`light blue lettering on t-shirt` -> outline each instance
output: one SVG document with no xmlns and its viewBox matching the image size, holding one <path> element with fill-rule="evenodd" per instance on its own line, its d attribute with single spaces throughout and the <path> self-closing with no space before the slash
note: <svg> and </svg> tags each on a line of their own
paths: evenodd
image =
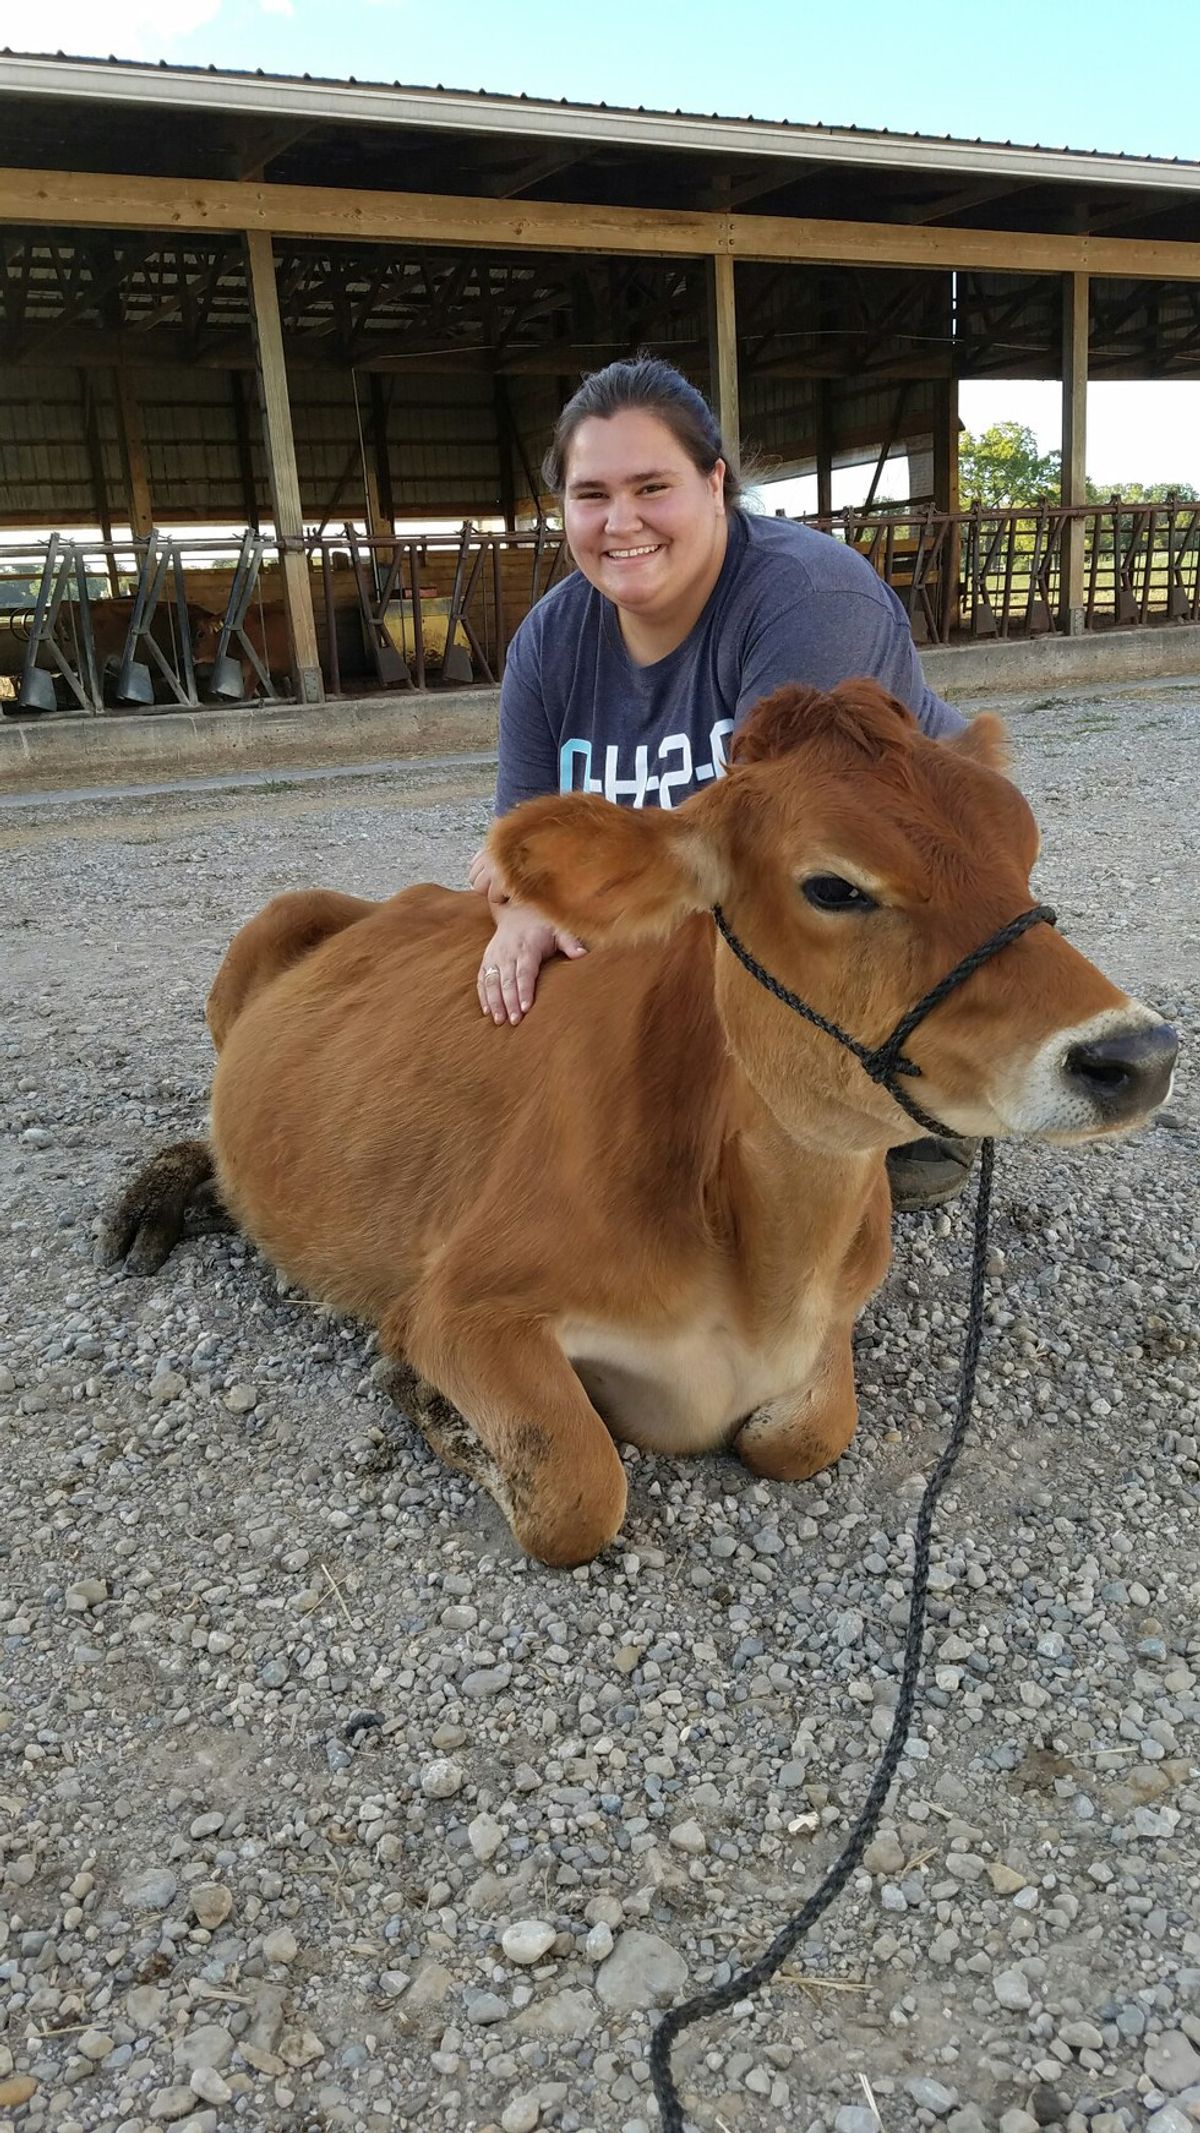
<svg viewBox="0 0 1200 2133">
<path fill-rule="evenodd" d="M 576 790 L 603 794 L 609 801 L 642 809 L 655 794 L 661 807 L 671 809 L 676 803 L 675 795 L 685 798 L 696 785 L 722 776 L 727 766 L 726 743 L 733 730 L 733 719 L 715 721 L 710 732 L 710 761 L 695 763 L 690 734 L 679 732 L 664 736 L 655 751 L 662 770 L 650 772 L 648 745 L 643 742 L 632 745 L 633 764 L 631 775 L 622 775 L 622 744 L 610 741 L 604 748 L 604 777 L 593 775 L 594 750 L 591 740 L 576 736 L 562 743 L 559 755 L 559 791 L 564 793 Z"/>
<path fill-rule="evenodd" d="M 564 793 L 576 790 L 588 791 L 601 789 L 591 778 L 592 746 L 587 739 L 573 738 L 565 741 L 561 746 L 559 759 L 560 767 L 559 790 Z M 582 774 L 577 782 L 574 772 L 576 757 L 580 762 Z"/>
</svg>

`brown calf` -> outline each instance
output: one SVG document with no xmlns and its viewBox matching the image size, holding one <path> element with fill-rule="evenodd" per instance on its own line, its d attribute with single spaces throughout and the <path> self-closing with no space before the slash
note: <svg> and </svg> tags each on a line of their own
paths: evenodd
<svg viewBox="0 0 1200 2133">
<path fill-rule="evenodd" d="M 757 960 L 841 1028 L 874 1046 L 959 958 L 1028 907 L 1037 836 L 1028 806 L 997 769 L 999 726 L 983 717 L 954 745 L 927 742 L 901 706 L 863 681 L 828 696 L 787 688 L 756 709 L 739 735 L 728 775 L 674 812 L 625 810 L 586 794 L 533 800 L 494 826 L 490 845 L 513 893 L 590 942 L 592 954 L 545 970 L 535 1010 L 515 1029 L 481 1018 L 472 982 L 492 921 L 480 897 L 420 886 L 379 905 L 321 890 L 280 897 L 235 938 L 207 1010 L 218 1052 L 211 1139 L 221 1199 L 270 1260 L 313 1293 L 375 1325 L 402 1403 L 442 1455 L 491 1490 L 524 1548 L 552 1564 L 583 1562 L 615 1536 L 625 1512 L 625 1479 L 614 1437 L 673 1454 L 733 1445 L 755 1473 L 799 1481 L 838 1458 L 856 1425 L 850 1330 L 890 1258 L 886 1150 L 921 1131 L 838 1045 L 756 984 L 714 932 L 716 903 Z M 1047 926 L 1037 926 L 974 974 L 910 1039 L 921 1103 L 956 1132 L 1077 1141 L 1117 1132 L 1147 1115 L 1169 1086 L 1174 1035 Z M 112 1248 L 153 1264 L 178 1233 L 184 1198 L 208 1165 L 203 1143 L 186 1144 L 134 1185 L 110 1231 Z"/>
<path fill-rule="evenodd" d="M 244 618 L 243 627 L 247 639 L 272 677 L 284 677 L 289 673 L 292 662 L 291 643 L 283 600 L 265 600 L 252 603 Z M 223 613 L 193 609 L 192 652 L 197 667 L 210 665 L 215 657 L 221 633 Z M 238 639 L 234 635 L 226 648 L 234 658 L 242 656 Z"/>
</svg>

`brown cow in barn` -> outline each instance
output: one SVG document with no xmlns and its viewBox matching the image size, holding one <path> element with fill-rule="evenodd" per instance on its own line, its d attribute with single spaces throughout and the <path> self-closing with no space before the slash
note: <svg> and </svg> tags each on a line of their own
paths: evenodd
<svg viewBox="0 0 1200 2133">
<path fill-rule="evenodd" d="M 744 969 L 714 927 L 714 906 L 761 965 L 864 1044 L 875 1044 L 966 954 L 1028 909 L 1037 835 L 1028 805 L 999 771 L 999 722 L 984 715 L 954 744 L 927 741 L 902 706 L 865 680 L 828 695 L 789 687 L 756 708 L 737 738 L 730 773 L 674 812 L 624 810 L 584 793 L 533 800 L 493 826 L 490 848 L 512 892 L 591 944 L 591 955 L 547 968 L 534 1012 L 513 1029 L 481 1017 L 472 982 L 492 920 L 480 896 L 418 886 L 380 904 L 321 890 L 281 896 L 236 936 L 207 1008 L 218 1052 L 210 1138 L 165 1151 L 130 1188 L 108 1229 L 108 1252 L 147 1270 L 171 1249 L 191 1190 L 211 1174 L 236 1222 L 289 1278 L 376 1327 L 401 1403 L 445 1459 L 489 1488 L 527 1551 L 555 1565 L 588 1560 L 619 1531 L 626 1484 L 614 1437 L 674 1455 L 732 1446 L 758 1475 L 803 1480 L 838 1458 L 856 1427 L 851 1327 L 888 1265 L 890 1218 L 885 1153 L 922 1130 L 831 1036 L 802 1019 Z M 1168 1091 L 1176 1045 L 1167 1024 L 1121 992 L 1047 924 L 1037 924 L 968 976 L 909 1038 L 922 1104 L 956 1133 L 1085 1142 L 1142 1121 Z"/>
<path fill-rule="evenodd" d="M 292 665 L 291 643 L 283 600 L 277 599 L 251 603 L 242 625 L 246 637 L 275 682 L 286 681 Z M 193 607 L 192 653 L 197 668 L 209 667 L 216 656 L 224 614 Z M 226 648 L 235 659 L 243 656 L 238 637 L 232 636 Z M 253 689 L 256 679 L 251 668 L 246 675 L 248 685 Z"/>
<path fill-rule="evenodd" d="M 102 678 L 110 662 L 110 679 L 122 660 L 137 602 L 132 595 L 90 597 L 87 610 L 98 671 Z M 151 637 L 170 661 L 177 655 L 177 618 L 173 599 L 164 599 L 157 604 L 151 626 Z M 64 603 L 59 626 L 60 637 L 74 646 L 79 634 L 78 611 L 72 603 Z M 134 660 L 145 664 L 147 656 L 144 644 L 140 639 L 134 646 Z M 189 634 L 194 618 L 195 610 L 189 612 Z"/>
</svg>

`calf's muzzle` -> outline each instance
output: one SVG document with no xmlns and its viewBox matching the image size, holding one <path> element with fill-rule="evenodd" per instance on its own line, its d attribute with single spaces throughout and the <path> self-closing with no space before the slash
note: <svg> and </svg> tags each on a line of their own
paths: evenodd
<svg viewBox="0 0 1200 2133">
<path fill-rule="evenodd" d="M 1145 1116 L 1165 1100 L 1169 1092 L 1178 1050 L 1178 1034 L 1168 1023 L 1160 1022 L 1079 1042 L 1068 1050 L 1063 1065 L 1067 1081 L 1086 1097 L 1098 1115 L 1114 1123 Z"/>
</svg>

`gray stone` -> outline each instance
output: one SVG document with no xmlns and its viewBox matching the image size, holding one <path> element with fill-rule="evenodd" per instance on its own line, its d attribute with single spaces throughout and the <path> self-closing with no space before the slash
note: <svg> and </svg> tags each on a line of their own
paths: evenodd
<svg viewBox="0 0 1200 2133">
<path fill-rule="evenodd" d="M 946 2087 L 932 2078 L 922 2076 L 909 2079 L 905 2084 L 908 2093 L 919 2106 L 928 2109 L 938 2117 L 945 2117 L 959 2102 L 958 2091 Z"/>
<path fill-rule="evenodd" d="M 196 2100 L 195 2093 L 190 2087 L 176 2086 L 159 2091 L 150 2104 L 150 2115 L 152 2119 L 163 2121 L 176 2121 L 191 2115 Z"/>
<path fill-rule="evenodd" d="M 169 1868 L 148 1867 L 136 1871 L 121 1884 L 121 1896 L 134 1912 L 159 1912 L 168 1910 L 178 1890 L 178 1878 Z"/>
<path fill-rule="evenodd" d="M 894 1834 L 884 1832 L 877 1836 L 867 1848 L 863 1858 L 863 1865 L 871 1874 L 893 1876 L 902 1872 L 907 1862 L 905 1849 Z"/>
<path fill-rule="evenodd" d="M 219 2024 L 201 2024 L 190 2029 L 174 2046 L 175 2067 L 190 2071 L 202 2067 L 219 2069 L 229 2065 L 235 2043 L 230 2032 Z"/>
<path fill-rule="evenodd" d="M 1147 2042 L 1143 2069 L 1154 2085 L 1170 2097 L 1200 2080 L 1200 2054 L 1181 2030 L 1167 2030 Z"/>
<path fill-rule="evenodd" d="M 687 1970 L 682 1957 L 660 1936 L 636 1928 L 625 1931 L 617 1942 L 612 1955 L 601 1965 L 596 1978 L 596 1989 L 606 2006 L 618 2012 L 670 2005 L 686 1984 Z"/>
<path fill-rule="evenodd" d="M 676 1848 L 695 1857 L 707 1852 L 707 1840 L 703 1831 L 698 1822 L 693 1818 L 672 1827 L 669 1832 L 669 1842 Z"/>
<path fill-rule="evenodd" d="M 464 1679 L 461 1685 L 463 1694 L 474 1699 L 486 1699 L 499 1693 L 508 1687 L 512 1680 L 512 1667 L 505 1662 L 494 1667 L 473 1670 Z"/>
<path fill-rule="evenodd" d="M 505 1836 L 504 1826 L 490 1813 L 481 1813 L 472 1820 L 468 1827 L 468 1838 L 473 1855 L 481 1864 L 485 1864 L 492 1859 L 504 1842 Z"/>
<path fill-rule="evenodd" d="M 167 2002 L 167 1994 L 160 1988 L 150 1985 L 132 1987 L 126 1996 L 126 2007 L 130 2020 L 140 2029 L 150 2030 L 155 2026 Z"/>
<path fill-rule="evenodd" d="M 837 2111 L 834 2118 L 835 2133 L 878 2133 L 878 2122 L 874 2113 L 866 2105 L 845 2105 Z"/>
<path fill-rule="evenodd" d="M 1023 1972 L 1014 1967 L 997 1973 L 993 1976 L 992 1985 L 995 1996 L 1003 2007 L 1016 2011 L 1028 2010 L 1032 2003 L 1032 1996 L 1028 1982 Z"/>
<path fill-rule="evenodd" d="M 464 1779 L 464 1774 L 460 1765 L 451 1759 L 441 1758 L 431 1763 L 422 1771 L 420 1781 L 422 1791 L 428 1798 L 441 1799 L 454 1797 L 461 1789 Z"/>
<path fill-rule="evenodd" d="M 206 2102 L 219 2105 L 230 2101 L 233 2091 L 215 2066 L 201 2065 L 193 2069 L 190 2085 L 194 2093 Z"/>
<path fill-rule="evenodd" d="M 501 1937 L 501 1946 L 508 1960 L 518 1965 L 527 1966 L 539 1963 L 556 1939 L 556 1928 L 545 1921 L 531 1919 L 516 1922 L 505 1929 Z"/>
<path fill-rule="evenodd" d="M 1088 2050 L 1094 2052 L 1103 2052 L 1104 2041 L 1101 2031 L 1093 2024 L 1083 2020 L 1064 2022 L 1059 2031 L 1060 2039 L 1074 2051 Z"/>
<path fill-rule="evenodd" d="M 495 1993 L 483 1991 L 470 1994 L 465 2001 L 465 2011 L 468 2021 L 479 2026 L 489 2026 L 505 2019 L 511 2011 L 507 2002 Z"/>
<path fill-rule="evenodd" d="M 514 2027 L 523 2034 L 570 2039 L 583 2037 L 593 2028 L 599 2015 L 591 1993 L 579 1990 L 563 1990 L 529 2006 L 516 2017 Z"/>
</svg>

